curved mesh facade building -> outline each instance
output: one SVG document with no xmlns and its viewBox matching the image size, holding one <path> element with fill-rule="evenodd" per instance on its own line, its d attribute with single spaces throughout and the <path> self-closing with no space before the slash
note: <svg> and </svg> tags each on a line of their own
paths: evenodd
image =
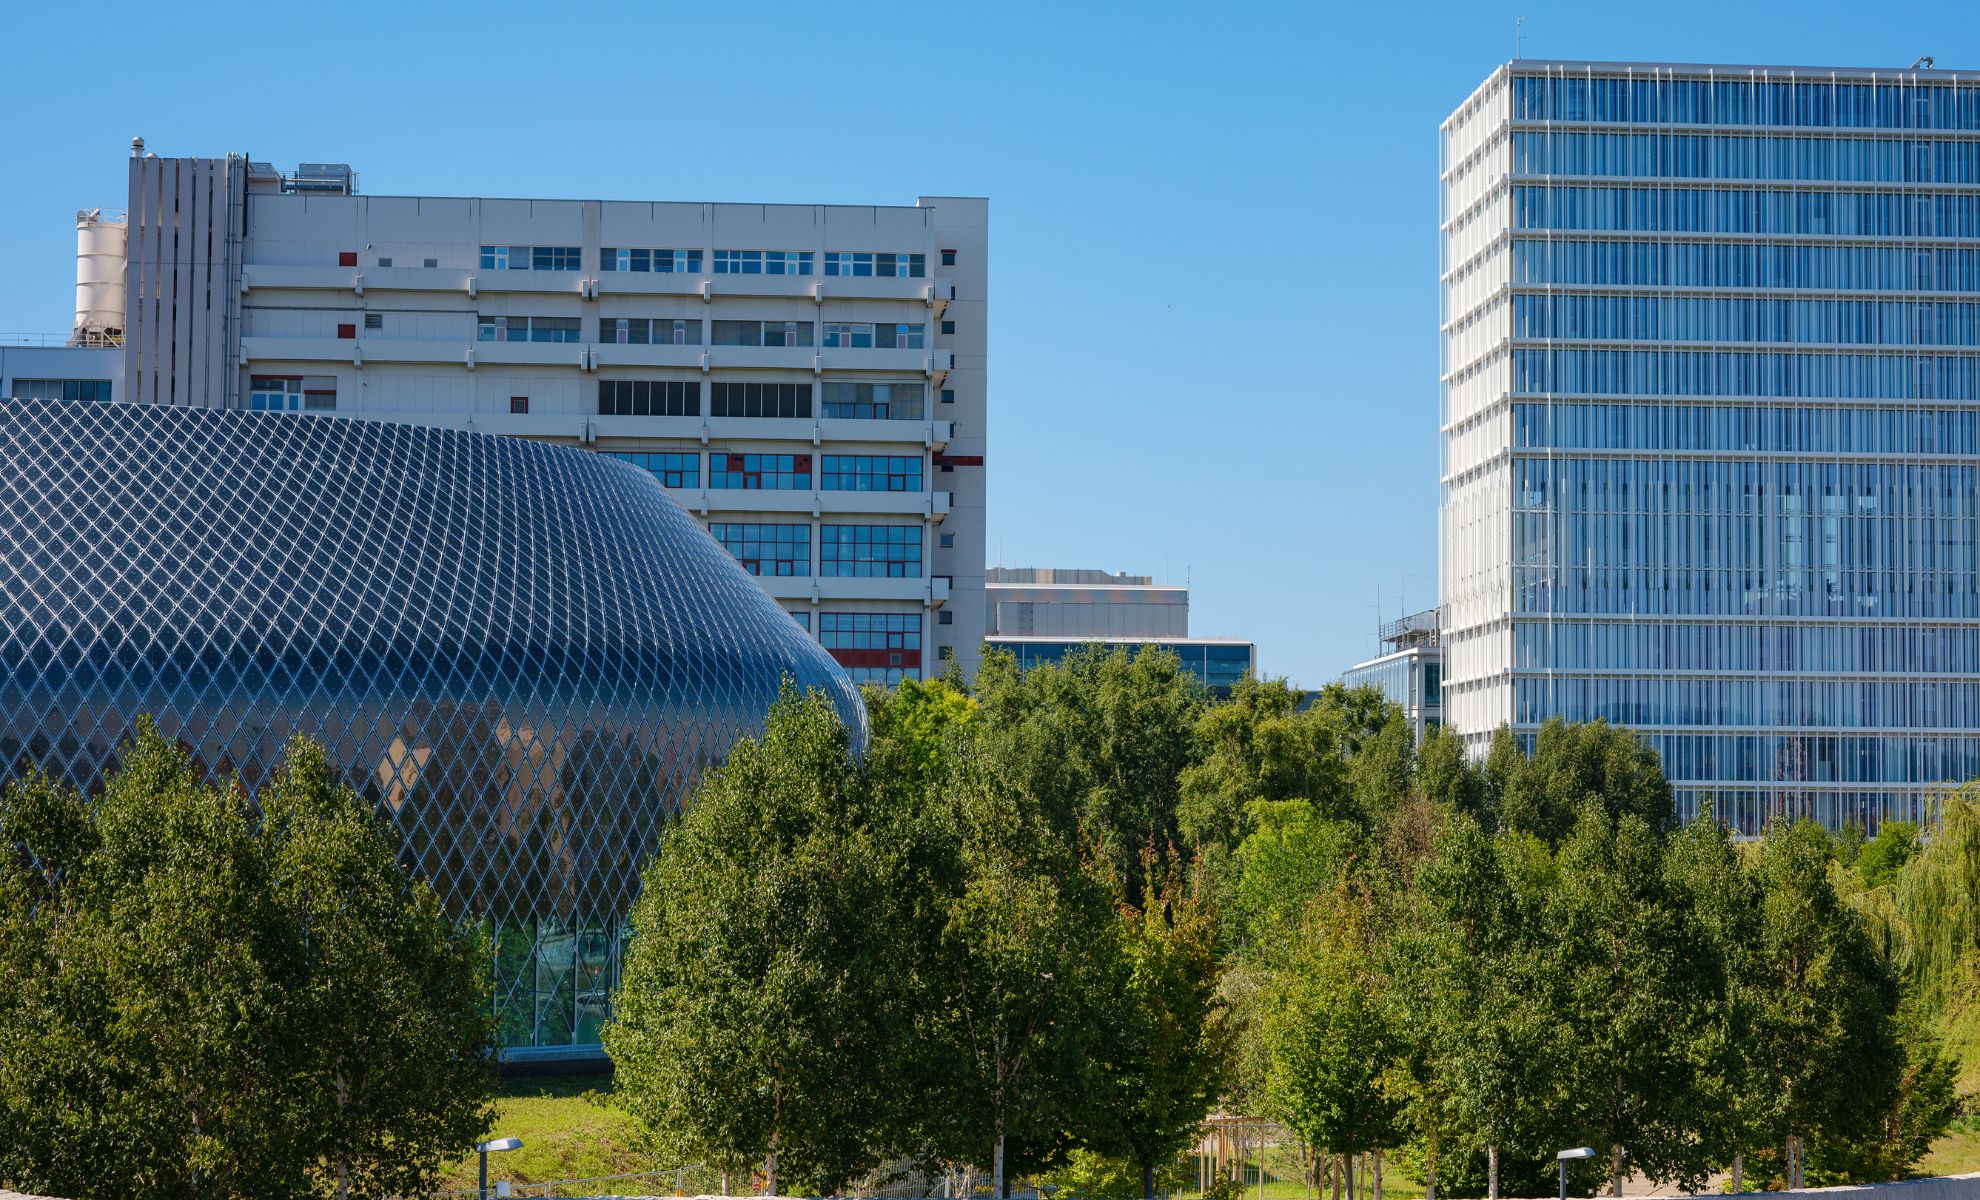
<svg viewBox="0 0 1980 1200">
<path fill-rule="evenodd" d="M 505 1045 L 549 1048 L 594 1045 L 616 975 L 620 928 L 664 819 L 685 801 L 697 774 L 760 724 L 784 677 L 830 693 L 857 739 L 864 735 L 862 702 L 843 672 L 643 470 L 603 456 L 488 435 L 308 416 L 125 405 L 18 402 L 0 406 L 0 750 L 10 777 L 35 764 L 81 788 L 97 786 L 138 715 L 150 714 L 211 772 L 257 786 L 293 733 L 314 736 L 404 836 L 405 860 L 430 880 L 455 916 L 491 923 L 497 1008 Z"/>
</svg>

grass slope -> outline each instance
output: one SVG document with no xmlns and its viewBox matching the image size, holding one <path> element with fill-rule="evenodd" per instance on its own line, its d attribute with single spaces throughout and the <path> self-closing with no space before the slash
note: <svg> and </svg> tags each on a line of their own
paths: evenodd
<svg viewBox="0 0 1980 1200">
<path fill-rule="evenodd" d="M 633 1118 L 612 1104 L 610 1076 L 602 1075 L 505 1080 L 496 1102 L 497 1117 L 488 1137 L 520 1137 L 524 1148 L 490 1157 L 490 1180 L 506 1179 L 518 1184 L 631 1173 L 649 1169 L 650 1163 L 636 1150 Z M 474 1188 L 477 1178 L 477 1157 L 471 1152 L 445 1169 L 442 1188 Z"/>
</svg>

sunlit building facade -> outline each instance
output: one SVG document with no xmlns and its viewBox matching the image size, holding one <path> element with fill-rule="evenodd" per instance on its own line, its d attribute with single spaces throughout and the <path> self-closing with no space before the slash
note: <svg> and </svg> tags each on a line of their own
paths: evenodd
<svg viewBox="0 0 1980 1200">
<path fill-rule="evenodd" d="M 1980 772 L 1980 256 L 1980 74 L 1937 70 L 1853 70 L 1518 61 L 1496 70 L 1442 126 L 1442 596 L 1446 613 L 1445 718 L 1478 749 L 1502 723 L 1528 734 L 1549 717 L 1602 718 L 1639 730 L 1661 756 L 1683 816 L 1706 804 L 1746 832 L 1779 815 L 1807 815 L 1834 824 L 1917 816 L 1932 793 Z"/>
</svg>

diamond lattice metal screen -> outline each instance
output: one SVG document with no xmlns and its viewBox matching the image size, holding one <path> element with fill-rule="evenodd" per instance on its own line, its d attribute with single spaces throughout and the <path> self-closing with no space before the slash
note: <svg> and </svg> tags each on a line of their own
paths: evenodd
<svg viewBox="0 0 1980 1200">
<path fill-rule="evenodd" d="M 35 764 L 84 789 L 97 788 L 138 715 L 150 714 L 213 774 L 257 787 L 293 732 L 314 736 L 403 834 L 405 859 L 431 881 L 456 918 L 488 922 L 504 1043 L 544 1047 L 595 1044 L 616 973 L 622 924 L 663 821 L 686 800 L 696 775 L 760 725 L 783 677 L 827 691 L 860 740 L 864 709 L 846 675 L 644 471 L 598 455 L 500 437 L 333 418 L 127 404 L 0 403 L 0 754 L 9 778 Z"/>
</svg>

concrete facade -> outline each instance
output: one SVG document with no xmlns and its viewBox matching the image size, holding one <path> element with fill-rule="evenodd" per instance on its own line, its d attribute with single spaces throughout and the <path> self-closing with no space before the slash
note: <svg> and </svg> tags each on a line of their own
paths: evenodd
<svg viewBox="0 0 1980 1200">
<path fill-rule="evenodd" d="M 971 673 L 982 638 L 987 381 L 988 203 L 981 198 L 923 197 L 911 206 L 845 206 L 358 195 L 348 168 L 310 168 L 291 176 L 246 160 L 133 157 L 126 360 L 131 398 L 144 402 L 287 410 L 514 435 L 611 454 L 650 470 L 858 680 L 937 674 L 951 654 Z"/>
</svg>

